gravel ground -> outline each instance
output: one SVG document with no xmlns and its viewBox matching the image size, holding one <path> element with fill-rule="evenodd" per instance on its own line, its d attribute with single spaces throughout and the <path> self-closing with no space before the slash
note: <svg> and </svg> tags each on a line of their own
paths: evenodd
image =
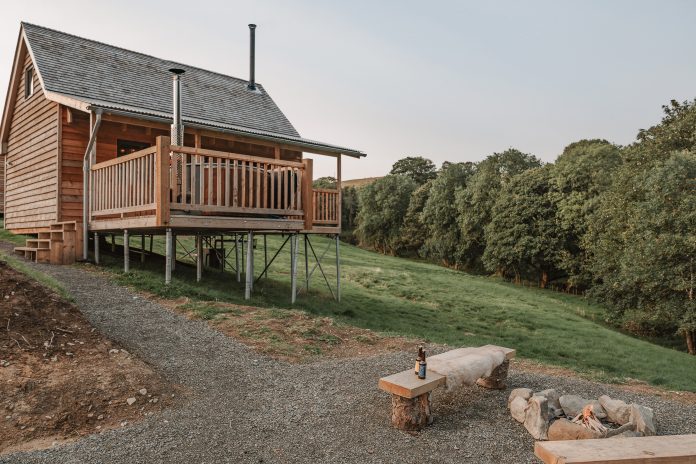
<svg viewBox="0 0 696 464">
<path fill-rule="evenodd" d="M 451 394 L 440 390 L 433 395 L 435 423 L 416 436 L 393 429 L 389 422 L 390 397 L 376 388 L 377 379 L 411 365 L 412 353 L 399 353 L 375 357 L 293 365 L 264 358 L 236 341 L 210 329 L 205 322 L 190 321 L 109 282 L 106 278 L 72 267 L 35 265 L 63 282 L 91 323 L 162 373 L 168 380 L 183 385 L 192 392 L 179 406 L 125 428 L 94 435 L 54 449 L 2 456 L 0 462 L 55 463 L 101 462 L 106 463 L 258 463 L 262 462 L 345 463 L 422 462 L 529 463 L 538 462 L 533 454 L 534 439 L 510 417 L 505 407 L 509 391 L 493 391 L 472 387 Z M 696 432 L 696 407 L 633 394 L 575 378 L 549 376 L 510 370 L 509 387 L 551 388 L 592 398 L 604 393 L 654 407 L 661 435 Z"/>
</svg>

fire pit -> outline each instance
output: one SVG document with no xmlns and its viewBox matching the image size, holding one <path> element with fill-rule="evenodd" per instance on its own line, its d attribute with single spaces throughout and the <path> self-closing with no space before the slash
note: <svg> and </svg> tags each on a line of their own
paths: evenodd
<svg viewBox="0 0 696 464">
<path fill-rule="evenodd" d="M 526 388 L 518 388 L 511 392 L 508 402 L 508 406 L 513 418 L 524 425 L 534 438 L 540 440 L 561 440 L 649 436 L 657 433 L 652 409 L 638 404 L 628 404 L 618 399 L 613 399 L 606 395 L 601 396 L 596 400 L 588 400 L 575 395 L 559 395 L 554 388 L 536 392 Z"/>
</svg>

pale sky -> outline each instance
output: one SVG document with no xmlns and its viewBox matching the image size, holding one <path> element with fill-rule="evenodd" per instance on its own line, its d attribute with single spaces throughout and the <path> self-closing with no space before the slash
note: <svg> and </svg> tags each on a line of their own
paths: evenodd
<svg viewBox="0 0 696 464">
<path fill-rule="evenodd" d="M 552 162 L 567 144 L 582 138 L 604 138 L 622 145 L 632 142 L 639 128 L 648 127 L 661 119 L 661 106 L 671 99 L 692 99 L 696 94 L 696 39 L 693 34 L 696 2 L 684 1 L 382 1 L 145 1 L 121 0 L 117 2 L 36 1 L 3 3 L 0 18 L 0 87 L 6 89 L 21 20 L 164 58 L 244 78 L 248 77 L 248 22 L 257 23 L 257 81 L 262 83 L 302 136 L 366 151 L 368 158 L 344 161 L 343 179 L 384 175 L 396 160 L 409 155 L 423 155 L 440 164 L 444 161 L 477 161 L 492 153 L 514 147 Z M 321 165 L 318 175 L 333 174 L 333 166 Z"/>
</svg>

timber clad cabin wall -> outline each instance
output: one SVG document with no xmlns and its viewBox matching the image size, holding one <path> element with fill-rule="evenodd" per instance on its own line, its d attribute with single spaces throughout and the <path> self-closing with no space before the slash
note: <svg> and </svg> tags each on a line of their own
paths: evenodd
<svg viewBox="0 0 696 464">
<path fill-rule="evenodd" d="M 58 104 L 45 98 L 36 72 L 33 72 L 34 93 L 26 100 L 25 96 L 25 70 L 32 64 L 30 56 L 25 51 L 24 66 L 17 70 L 19 78 L 8 138 L 5 195 L 5 228 L 18 232 L 30 232 L 38 228 L 46 227 L 57 219 L 58 141 L 59 137 Z"/>
<path fill-rule="evenodd" d="M 5 162 L 6 158 L 5 155 L 0 155 L 0 213 L 4 212 L 4 192 L 5 172 Z"/>
</svg>

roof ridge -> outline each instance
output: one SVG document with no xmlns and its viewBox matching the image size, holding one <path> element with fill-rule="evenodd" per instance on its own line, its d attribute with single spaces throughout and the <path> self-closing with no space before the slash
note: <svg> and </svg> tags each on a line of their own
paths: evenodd
<svg viewBox="0 0 696 464">
<path fill-rule="evenodd" d="M 113 48 L 146 57 L 168 62 L 172 64 L 179 65 L 185 68 L 198 70 L 204 72 L 218 75 L 223 77 L 230 78 L 242 82 L 248 82 L 248 80 L 234 76 L 211 70 L 160 57 L 111 44 L 97 40 L 91 39 L 85 37 L 51 28 L 27 22 L 28 21 L 21 21 L 20 23 L 22 27 L 27 26 L 33 27 L 72 37 L 89 42 Z M 262 84 L 258 82 L 255 84 L 265 90 Z"/>
</svg>

